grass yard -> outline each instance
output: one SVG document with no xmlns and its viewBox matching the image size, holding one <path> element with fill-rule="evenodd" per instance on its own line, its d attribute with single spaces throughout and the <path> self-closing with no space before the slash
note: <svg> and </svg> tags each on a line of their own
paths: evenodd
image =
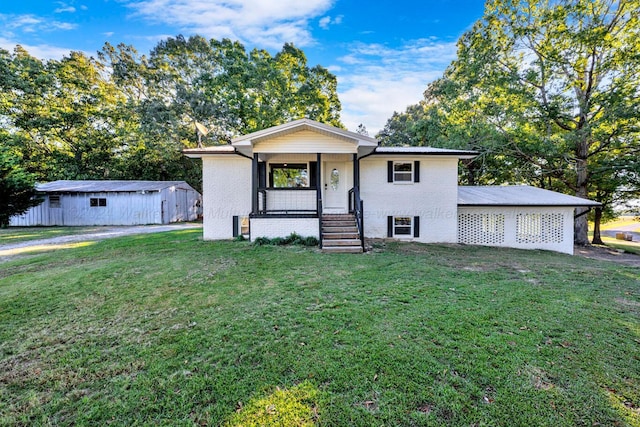
<svg viewBox="0 0 640 427">
<path fill-rule="evenodd" d="M 429 425 L 480 426 L 640 426 L 640 269 L 541 251 L 388 243 L 365 255 L 327 255 L 304 247 L 256 247 L 246 242 L 202 242 L 200 229 L 111 239 L 81 247 L 24 257 L 0 264 L 0 425 L 140 425 L 425 426 Z"/>
</svg>

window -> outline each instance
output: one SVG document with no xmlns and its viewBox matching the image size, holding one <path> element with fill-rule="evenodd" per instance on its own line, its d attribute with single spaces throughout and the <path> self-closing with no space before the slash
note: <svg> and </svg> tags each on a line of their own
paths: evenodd
<svg viewBox="0 0 640 427">
<path fill-rule="evenodd" d="M 250 225 L 248 216 L 232 216 L 232 225 L 233 227 L 232 232 L 232 236 L 235 237 L 242 236 L 246 238 L 249 237 L 250 231 Z"/>
<path fill-rule="evenodd" d="M 105 207 L 107 206 L 107 202 L 106 198 L 90 198 L 90 207 Z"/>
<path fill-rule="evenodd" d="M 412 217 L 408 216 L 388 216 L 387 237 L 396 237 L 400 238 L 415 237 L 419 237 L 420 227 L 420 220 L 419 216 Z"/>
<path fill-rule="evenodd" d="M 52 195 L 50 196 L 49 197 L 49 204 L 50 208 L 61 208 L 60 196 L 58 195 Z"/>
<path fill-rule="evenodd" d="M 249 235 L 249 218 L 248 216 L 244 216 L 240 218 L 240 234 L 246 237 L 250 236 Z"/>
<path fill-rule="evenodd" d="M 413 182 L 413 164 L 410 162 L 394 162 L 393 167 L 393 178 L 394 182 Z"/>
<path fill-rule="evenodd" d="M 308 165 L 304 163 L 289 164 L 286 163 L 282 164 L 271 164 L 271 186 L 277 188 L 292 188 L 309 187 L 309 180 Z"/>
<path fill-rule="evenodd" d="M 407 236 L 411 236 L 412 226 L 412 217 L 394 217 L 394 235 Z"/>
<path fill-rule="evenodd" d="M 392 183 L 400 183 L 404 184 L 411 183 L 416 183 L 420 182 L 420 161 L 401 161 L 387 161 L 388 170 L 387 177 L 387 182 Z"/>
</svg>

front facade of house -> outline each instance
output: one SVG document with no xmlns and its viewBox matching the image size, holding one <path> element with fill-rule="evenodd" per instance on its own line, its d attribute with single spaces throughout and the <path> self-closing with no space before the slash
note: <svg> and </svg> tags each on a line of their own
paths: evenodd
<svg viewBox="0 0 640 427">
<path fill-rule="evenodd" d="M 302 119 L 234 139 L 230 145 L 184 150 L 186 156 L 203 159 L 203 212 L 205 240 L 229 239 L 242 234 L 253 240 L 259 237 L 283 237 L 292 233 L 319 238 L 323 249 L 364 247 L 364 238 L 396 238 L 428 243 L 456 243 L 461 241 L 458 225 L 459 211 L 457 173 L 459 160 L 474 158 L 474 152 L 423 147 L 379 147 L 375 139 L 306 119 Z M 355 225 L 349 229 L 349 221 Z"/>
</svg>

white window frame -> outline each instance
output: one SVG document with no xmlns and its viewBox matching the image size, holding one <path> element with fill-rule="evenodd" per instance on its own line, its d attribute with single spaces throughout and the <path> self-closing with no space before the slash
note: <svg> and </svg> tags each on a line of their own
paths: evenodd
<svg viewBox="0 0 640 427">
<path fill-rule="evenodd" d="M 398 184 L 414 184 L 414 162 L 410 161 L 406 161 L 393 161 L 393 183 Z M 407 164 L 411 167 L 409 171 L 396 171 L 396 166 L 401 164 Z M 397 180 L 397 174 L 401 174 L 405 176 L 408 174 L 409 180 Z"/>
<path fill-rule="evenodd" d="M 414 232 L 413 234 L 414 228 L 414 218 L 411 216 L 393 216 L 393 238 L 405 238 L 409 239 L 413 238 Z M 399 226 L 395 221 L 399 219 L 409 219 L 409 226 L 401 224 Z M 396 233 L 397 227 L 409 228 L 409 233 Z"/>
</svg>

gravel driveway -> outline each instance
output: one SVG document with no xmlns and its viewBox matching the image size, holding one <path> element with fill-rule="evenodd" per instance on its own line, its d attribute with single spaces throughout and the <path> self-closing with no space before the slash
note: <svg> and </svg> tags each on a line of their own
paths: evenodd
<svg viewBox="0 0 640 427">
<path fill-rule="evenodd" d="M 84 234 L 76 234 L 64 236 L 60 236 L 43 239 L 26 241 L 12 244 L 0 244 L 0 260 L 4 260 L 8 258 L 25 252 L 25 250 L 30 248 L 44 250 L 50 247 L 71 243 L 90 241 L 97 241 L 115 237 L 131 235 L 163 232 L 170 231 L 201 228 L 202 224 L 184 223 L 173 223 L 175 224 L 161 225 L 129 226 L 107 227 L 96 232 L 91 232 Z"/>
</svg>

